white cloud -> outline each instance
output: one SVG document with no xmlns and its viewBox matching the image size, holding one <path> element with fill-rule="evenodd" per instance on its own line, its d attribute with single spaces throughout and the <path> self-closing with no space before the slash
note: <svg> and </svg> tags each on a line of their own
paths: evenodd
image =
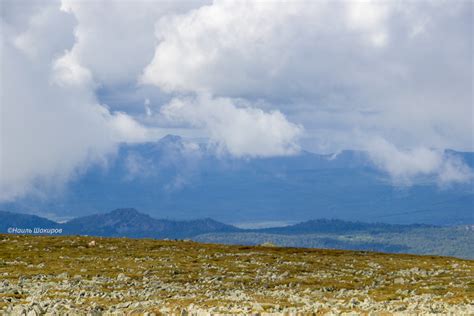
<svg viewBox="0 0 474 316">
<path fill-rule="evenodd" d="M 24 24 L 28 27 L 25 29 L 21 28 L 19 34 L 15 37 L 14 42 L 15 46 L 28 56 L 32 60 L 42 61 L 53 58 L 55 54 L 61 54 L 63 50 L 71 46 L 74 42 L 74 38 L 72 32 L 75 22 L 72 16 L 65 14 L 58 10 L 59 1 L 44 1 L 42 7 L 36 9 L 35 13 L 30 16 Z M 14 7 L 19 7 L 23 10 L 34 8 L 34 1 L 29 1 L 22 4 L 11 5 Z"/>
<path fill-rule="evenodd" d="M 385 3 L 320 1 L 314 2 L 237 2 L 223 0 L 182 15 L 163 17 L 156 26 L 158 42 L 153 60 L 144 71 L 143 82 L 157 85 L 168 91 L 204 91 L 215 94 L 239 97 L 255 95 L 278 99 L 288 97 L 302 98 L 307 97 L 313 98 L 332 89 L 355 88 L 368 83 L 366 76 L 361 70 L 368 71 L 367 66 L 381 67 L 377 63 L 370 65 L 370 59 L 383 57 L 377 46 L 389 39 L 387 20 L 396 8 Z"/>
<path fill-rule="evenodd" d="M 387 43 L 388 37 L 387 31 L 385 28 L 386 20 L 389 16 L 390 10 L 394 3 L 375 1 L 351 1 L 347 3 L 347 23 L 350 28 L 367 33 L 367 38 L 374 46 L 383 46 Z"/>
<path fill-rule="evenodd" d="M 305 145 L 332 151 L 345 148 L 369 148 L 376 163 L 395 177 L 405 179 L 419 175 L 435 175 L 440 182 L 464 181 L 470 170 L 457 160 L 431 148 L 474 149 L 472 76 L 472 7 L 469 2 L 305 1 L 291 2 L 191 1 L 21 1 L 3 0 L 1 13 L 2 40 L 1 61 L 1 199 L 11 199 L 50 183 L 65 183 L 81 168 L 104 158 L 121 141 L 141 141 L 150 137 L 151 131 L 138 124 L 136 118 L 142 116 L 143 121 L 158 127 L 180 122 L 190 128 L 177 127 L 182 133 L 193 136 L 203 131 L 222 149 L 236 156 L 261 156 L 290 154 L 298 151 L 298 137 L 305 136 Z M 124 85 L 135 87 L 138 78 L 144 83 L 155 85 L 159 98 L 139 95 L 136 113 L 114 112 L 115 103 L 100 105 L 95 90 L 106 86 L 113 99 L 127 99 L 121 92 Z M 162 116 L 154 122 L 161 101 L 173 98 L 182 91 L 198 97 L 176 97 L 162 109 Z M 354 129 L 371 139 L 380 137 L 388 143 L 375 144 L 354 139 Z M 150 103 L 143 112 L 143 99 L 149 97 Z"/>
<path fill-rule="evenodd" d="M 173 121 L 183 122 L 207 131 L 211 140 L 221 149 L 237 157 L 256 157 L 295 154 L 299 149 L 296 142 L 302 131 L 300 126 L 288 122 L 284 115 L 278 111 L 265 112 L 258 108 L 252 106 L 248 102 L 226 98 L 213 98 L 207 95 L 200 95 L 195 98 L 176 98 L 162 108 L 162 114 L 167 118 Z"/>
<path fill-rule="evenodd" d="M 153 131 L 144 127 L 131 117 L 125 113 L 119 112 L 114 112 L 109 118 L 107 122 L 108 126 L 107 127 L 114 132 L 112 139 L 117 143 L 122 142 L 139 142 L 148 141 L 156 137 L 156 130 L 154 134 Z M 108 112 L 109 114 L 108 110 L 103 109 Z"/>
<path fill-rule="evenodd" d="M 170 93 L 189 92 L 206 93 L 220 97 L 253 100 L 263 99 L 286 115 L 287 120 L 305 126 L 305 145 L 335 151 L 347 148 L 361 149 L 370 145 L 354 141 L 353 130 L 360 130 L 365 136 L 385 138 L 397 148 L 413 148 L 415 161 L 419 154 L 416 148 L 452 148 L 460 150 L 474 150 L 472 75 L 472 7 L 467 2 L 314 1 L 282 2 L 240 2 L 223 0 L 180 15 L 162 17 L 156 27 L 157 43 L 153 59 L 143 72 L 142 82 L 155 85 Z M 442 164 L 437 164 L 436 168 L 444 168 Z"/>
<path fill-rule="evenodd" d="M 52 189 L 58 189 L 82 169 L 91 164 L 103 161 L 107 155 L 113 152 L 117 143 L 131 141 L 144 141 L 148 136 L 149 132 L 124 113 L 112 113 L 104 106 L 99 104 L 90 83 L 91 79 L 88 70 L 69 59 L 69 55 L 60 57 L 66 47 L 54 38 L 48 46 L 48 37 L 43 36 L 51 30 L 59 28 L 59 32 L 68 32 L 60 27 L 66 18 L 66 13 L 50 13 L 51 8 L 47 6 L 32 12 L 29 25 L 21 31 L 18 25 L 7 24 L 2 18 L 2 25 L 6 26 L 2 32 L 1 81 L 0 109 L 1 113 L 0 154 L 0 200 L 5 201 L 33 193 L 41 194 Z M 42 47 L 48 47 L 47 53 Z"/>
<path fill-rule="evenodd" d="M 457 158 L 439 150 L 422 147 L 412 148 L 414 149 L 401 150 L 396 147 L 382 138 L 375 138 L 366 143 L 366 148 L 370 157 L 377 166 L 383 170 L 387 171 L 396 183 L 405 184 L 410 184 L 413 179 L 422 176 L 434 176 L 441 185 L 454 182 L 466 182 L 471 181 L 474 175 L 471 169 Z"/>
<path fill-rule="evenodd" d="M 60 85 L 83 86 L 89 85 L 93 85 L 93 79 L 90 70 L 80 65 L 73 55 L 66 53 L 61 57 L 55 60 L 53 64 L 54 75 L 53 76 L 53 80 L 56 84 Z"/>
<path fill-rule="evenodd" d="M 460 183 L 471 181 L 474 177 L 474 172 L 461 160 L 457 157 L 448 155 L 445 154 L 443 163 L 440 169 L 441 169 L 438 175 L 438 179 L 441 184 Z"/>
<path fill-rule="evenodd" d="M 154 37 L 154 25 L 163 15 L 184 12 L 201 5 L 205 1 L 173 1 L 169 0 L 159 1 L 119 1 L 115 0 L 93 1 L 62 0 L 61 9 L 73 15 L 77 20 L 75 31 L 76 42 L 68 54 L 72 55 L 77 62 L 91 71 L 95 79 L 102 84 L 119 84 L 125 82 L 134 82 L 143 69 L 152 58 L 156 41 Z"/>
</svg>

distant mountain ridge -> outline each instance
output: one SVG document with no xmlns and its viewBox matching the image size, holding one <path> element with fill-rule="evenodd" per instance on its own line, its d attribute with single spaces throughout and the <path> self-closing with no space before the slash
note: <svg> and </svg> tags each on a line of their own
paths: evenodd
<svg viewBox="0 0 474 316">
<path fill-rule="evenodd" d="M 64 228 L 66 233 L 109 236 L 143 237 L 158 238 L 184 238 L 210 232 L 229 232 L 238 230 L 236 227 L 218 222 L 212 219 L 208 218 L 184 221 L 178 221 L 163 219 L 156 219 L 146 214 L 141 213 L 131 207 L 127 209 L 118 209 L 109 213 L 92 215 L 74 219 L 65 223 Z"/>
<path fill-rule="evenodd" d="M 240 230 L 233 226 L 221 223 L 209 218 L 184 221 L 178 221 L 163 219 L 156 219 L 146 214 L 139 212 L 131 207 L 126 209 L 117 209 L 108 213 L 97 214 L 76 218 L 64 223 L 57 223 L 53 221 L 33 215 L 0 211 L 0 233 L 7 233 L 9 228 L 13 227 L 24 228 L 63 228 L 63 235 L 84 235 L 114 237 L 151 238 L 186 238 L 205 233 L 218 232 L 234 232 Z"/>
<path fill-rule="evenodd" d="M 400 225 L 395 224 L 375 223 L 353 222 L 334 219 L 316 219 L 285 226 L 265 228 L 243 229 L 232 225 L 219 222 L 210 218 L 196 219 L 183 221 L 179 220 L 156 219 L 147 214 L 140 212 L 133 208 L 121 208 L 110 212 L 78 217 L 64 223 L 60 223 L 41 217 L 29 214 L 0 211 L 0 233 L 6 233 L 9 227 L 23 227 L 62 228 L 66 235 L 91 235 L 113 237 L 121 236 L 125 237 L 176 238 L 186 238 L 207 233 L 224 232 L 246 232 L 280 234 L 295 234 L 328 233 L 335 234 L 357 232 L 361 231 L 373 233 L 382 232 L 400 232 L 417 228 L 438 227 L 433 225 L 420 224 Z"/>
<path fill-rule="evenodd" d="M 44 227 L 51 228 L 55 228 L 60 226 L 60 224 L 56 222 L 49 220 L 45 218 L 34 215 L 20 213 L 16 213 L 4 211 L 0 211 L 0 233 L 7 233 L 8 228 L 15 228 L 13 227 L 22 228 Z"/>
<path fill-rule="evenodd" d="M 113 210 L 129 204 L 156 218 L 171 218 L 181 220 L 198 217 L 209 218 L 228 223 L 254 223 L 271 221 L 288 222 L 300 222 L 316 218 L 332 218 L 349 221 L 380 222 L 399 224 L 423 223 L 438 225 L 474 224 L 474 187 L 472 182 L 441 187 L 436 184 L 436 179 L 425 177 L 416 181 L 410 186 L 394 186 L 388 176 L 375 167 L 365 152 L 350 150 L 342 151 L 336 155 L 316 154 L 304 151 L 292 156 L 245 159 L 239 159 L 224 155 L 218 155 L 205 145 L 190 142 L 178 136 L 169 135 L 156 142 L 120 145 L 116 156 L 108 161 L 107 166 L 93 166 L 69 184 L 64 193 L 59 195 L 49 194 L 41 198 L 28 197 L 11 202 L 0 203 L 0 209 L 18 212 L 29 212 L 44 211 L 69 218 L 95 214 L 103 210 Z M 447 151 L 448 155 L 454 155 L 474 169 L 474 153 Z"/>
<path fill-rule="evenodd" d="M 334 219 L 318 219 L 316 220 L 311 220 L 291 225 L 280 227 L 274 227 L 258 229 L 254 231 L 265 233 L 282 234 L 293 234 L 322 233 L 332 233 L 330 234 L 344 233 L 367 232 L 375 234 L 378 232 L 388 233 L 386 232 L 396 232 L 401 233 L 401 232 L 417 228 L 439 227 L 434 225 L 420 224 L 401 225 L 399 224 L 373 223 L 357 222 L 353 222 Z"/>
<path fill-rule="evenodd" d="M 255 245 L 269 242 L 281 246 L 379 251 L 386 252 L 447 255 L 468 258 L 474 258 L 474 250 L 471 246 L 474 242 L 474 227 L 467 225 L 456 227 L 442 227 L 422 224 L 398 225 L 379 223 L 372 223 L 352 222 L 330 219 L 311 220 L 288 226 L 257 229 L 242 229 L 207 218 L 184 221 L 161 219 L 157 219 L 129 208 L 115 210 L 107 213 L 97 214 L 76 218 L 64 223 L 58 223 L 33 215 L 5 212 L 0 211 L 0 233 L 9 233 L 8 228 L 30 229 L 39 228 L 52 229 L 62 229 L 61 235 L 87 235 L 91 236 L 169 239 L 191 239 L 202 242 L 230 244 Z"/>
</svg>

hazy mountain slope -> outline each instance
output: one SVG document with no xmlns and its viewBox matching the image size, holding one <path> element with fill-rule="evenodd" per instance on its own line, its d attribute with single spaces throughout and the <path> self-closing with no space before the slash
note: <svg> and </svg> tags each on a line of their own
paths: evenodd
<svg viewBox="0 0 474 316">
<path fill-rule="evenodd" d="M 130 237 L 171 238 L 187 238 L 204 233 L 219 232 L 236 232 L 240 230 L 235 227 L 221 223 L 209 218 L 184 221 L 178 221 L 158 219 L 153 218 L 146 214 L 141 213 L 134 209 L 118 209 L 107 213 L 97 214 L 76 218 L 65 223 L 57 223 L 37 216 L 18 213 L 4 212 L 0 212 L 0 233 L 7 233 L 9 227 L 26 228 L 62 228 L 64 235 L 86 235 L 119 237 L 123 236 Z"/>
<path fill-rule="evenodd" d="M 76 218 L 66 223 L 60 224 L 35 216 L 4 212 L 0 212 L 0 218 L 2 222 L 0 233 L 8 233 L 8 227 L 29 228 L 62 228 L 62 235 L 84 235 L 114 237 L 157 238 L 191 238 L 197 241 L 215 243 L 253 245 L 269 242 L 282 246 L 318 248 L 326 248 L 421 254 L 446 255 L 467 258 L 474 258 L 474 250 L 471 246 L 474 242 L 474 226 L 444 227 L 421 225 L 392 225 L 380 223 L 372 223 L 350 222 L 338 220 L 313 220 L 289 226 L 264 229 L 245 230 L 218 222 L 209 218 L 185 221 L 177 221 L 157 219 L 132 209 L 118 209 L 111 212 Z"/>
<path fill-rule="evenodd" d="M 378 223 L 351 222 L 339 220 L 318 219 L 303 222 L 283 227 L 276 227 L 227 233 L 210 233 L 197 236 L 192 239 L 202 242 L 233 244 L 256 245 L 268 242 L 281 246 L 297 247 L 363 250 L 396 253 L 430 254 L 452 256 L 474 259 L 474 227 L 470 225 L 451 227 L 443 227 L 419 224 L 401 225 Z"/>
<path fill-rule="evenodd" d="M 115 158 L 105 167 L 96 166 L 70 184 L 65 194 L 45 200 L 31 198 L 0 205 L 3 209 L 35 212 L 48 211 L 67 217 L 75 217 L 123 207 L 134 207 L 158 218 L 184 219 L 210 217 L 222 222 L 233 223 L 269 221 L 301 221 L 317 218 L 335 218 L 354 221 L 399 223 L 458 224 L 474 223 L 474 191 L 472 183 L 440 187 L 430 179 L 418 179 L 413 186 L 394 186 L 385 174 L 374 168 L 363 152 L 345 151 L 336 156 L 330 155 L 320 155 L 304 152 L 296 156 L 259 159 L 235 159 L 224 156 L 217 157 L 205 147 L 187 143 L 177 136 L 168 136 L 155 143 L 123 145 Z M 472 153 L 451 152 L 473 166 L 474 162 Z"/>
<path fill-rule="evenodd" d="M 333 219 L 319 219 L 315 220 L 311 220 L 295 224 L 282 227 L 276 227 L 253 230 L 256 232 L 278 234 L 285 234 L 289 235 L 294 234 L 320 233 L 341 234 L 364 232 L 373 234 L 382 233 L 402 233 L 419 228 L 436 228 L 436 226 L 432 226 L 420 224 L 403 225 L 378 223 L 351 222 Z"/>
<path fill-rule="evenodd" d="M 381 227 L 367 230 L 361 230 L 336 233 L 310 232 L 300 234 L 293 232 L 289 234 L 264 232 L 246 232 L 214 233 L 204 234 L 193 237 L 193 240 L 201 242 L 229 244 L 256 245 L 268 242 L 279 246 L 294 247 L 321 248 L 375 251 L 393 253 L 404 253 L 434 255 L 451 256 L 462 258 L 474 259 L 474 230 L 466 226 L 452 227 L 407 226 L 398 228 L 398 232 L 389 229 L 385 232 Z M 346 223 L 347 227 L 352 223 Z"/>
<path fill-rule="evenodd" d="M 38 216 L 26 214 L 8 212 L 4 211 L 0 211 L 0 233 L 6 233 L 9 228 L 44 228 L 54 228 L 60 225 L 55 222 Z"/>
<path fill-rule="evenodd" d="M 146 214 L 140 213 L 134 209 L 118 209 L 109 213 L 86 216 L 71 220 L 63 225 L 65 234 L 78 234 L 87 235 L 110 236 L 144 237 L 157 238 L 179 238 L 188 237 L 203 233 L 214 232 L 239 231 L 235 227 L 218 222 L 208 218 L 188 221 L 178 221 L 155 219 Z"/>
</svg>

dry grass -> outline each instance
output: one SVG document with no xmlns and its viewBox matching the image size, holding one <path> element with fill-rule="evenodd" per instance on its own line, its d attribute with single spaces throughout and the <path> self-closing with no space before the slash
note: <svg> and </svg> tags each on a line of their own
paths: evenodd
<svg viewBox="0 0 474 316">
<path fill-rule="evenodd" d="M 171 306 L 187 306 L 199 297 L 202 306 L 219 306 L 229 302 L 215 301 L 203 295 L 199 288 L 204 285 L 213 290 L 239 289 L 261 304 L 278 304 L 282 306 L 297 306 L 298 302 L 290 302 L 287 297 L 268 296 L 269 292 L 290 289 L 303 293 L 310 293 L 316 298 L 323 296 L 327 299 L 335 298 L 341 290 L 367 291 L 360 298 L 368 297 L 376 301 L 399 300 L 415 294 L 435 294 L 434 300 L 457 304 L 474 302 L 474 262 L 448 257 L 389 254 L 335 250 L 237 246 L 206 244 L 192 242 L 139 239 L 84 237 L 57 237 L 0 235 L 0 279 L 16 282 L 21 278 L 38 278 L 42 275 L 58 276 L 65 272 L 72 278 L 90 279 L 99 277 L 116 278 L 121 272 L 132 280 L 140 281 L 144 278 L 157 278 L 164 284 L 173 284 L 186 288 L 188 297 L 180 298 L 168 290 L 156 291 L 153 298 L 162 300 Z M 121 300 L 108 298 L 90 298 L 84 304 L 89 304 L 93 301 L 104 306 L 116 304 Z M 107 282 L 101 285 L 101 292 L 115 291 L 127 285 Z M 48 297 L 67 297 L 69 292 L 49 291 Z M 0 298 L 10 295 L 23 298 L 20 294 L 3 293 Z M 93 239 L 98 244 L 93 247 L 86 246 Z M 0 301 L 0 307 L 8 304 Z M 265 289 L 265 295 L 258 289 Z M 350 299 L 349 295 L 341 299 Z"/>
</svg>

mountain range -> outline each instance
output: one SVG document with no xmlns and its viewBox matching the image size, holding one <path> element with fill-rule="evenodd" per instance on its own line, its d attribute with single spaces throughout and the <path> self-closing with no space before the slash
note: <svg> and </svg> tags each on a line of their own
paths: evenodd
<svg viewBox="0 0 474 316">
<path fill-rule="evenodd" d="M 316 154 L 304 151 L 294 156 L 246 159 L 239 159 L 218 153 L 207 145 L 188 142 L 177 136 L 169 135 L 156 142 L 121 145 L 116 154 L 108 160 L 107 164 L 96 165 L 77 175 L 73 181 L 62 191 L 38 196 L 31 196 L 11 202 L 0 203 L 0 209 L 36 214 L 57 220 L 65 220 L 118 208 L 133 207 L 159 218 L 182 220 L 209 218 L 247 228 L 265 222 L 295 223 L 316 218 L 331 218 L 350 221 L 383 222 L 394 224 L 423 223 L 437 225 L 458 225 L 474 223 L 474 187 L 472 182 L 441 187 L 430 177 L 418 178 L 409 185 L 395 185 L 387 174 L 375 167 L 365 152 L 348 150 L 335 155 Z M 474 153 L 449 151 L 449 154 L 457 157 L 474 169 Z"/>
<path fill-rule="evenodd" d="M 96 214 L 76 218 L 64 223 L 58 223 L 38 216 L 32 215 L 0 211 L 0 233 L 7 233 L 9 228 L 13 227 L 22 228 L 62 228 L 62 235 L 89 235 L 94 236 L 147 238 L 186 238 L 204 233 L 217 232 L 230 232 L 239 230 L 236 227 L 218 222 L 209 218 L 186 221 L 177 221 L 162 219 L 155 219 L 146 214 L 141 213 L 134 209 L 117 209 L 108 213 Z"/>
<path fill-rule="evenodd" d="M 351 222 L 334 219 L 321 219 L 307 221 L 288 226 L 254 229 L 244 229 L 219 222 L 209 218 L 183 221 L 179 221 L 164 219 L 157 219 L 133 209 L 118 209 L 110 212 L 79 217 L 63 223 L 59 223 L 33 215 L 0 211 L 0 233 L 10 233 L 9 228 L 27 229 L 42 228 L 50 229 L 54 228 L 63 230 L 57 235 L 81 235 L 111 237 L 122 237 L 167 239 L 192 239 L 196 241 L 212 243 L 254 245 L 269 243 L 281 246 L 379 251 L 386 252 L 446 255 L 468 258 L 474 258 L 474 250 L 471 246 L 474 242 L 474 227 L 470 225 L 445 227 L 421 224 L 402 225 L 378 223 Z"/>
</svg>

